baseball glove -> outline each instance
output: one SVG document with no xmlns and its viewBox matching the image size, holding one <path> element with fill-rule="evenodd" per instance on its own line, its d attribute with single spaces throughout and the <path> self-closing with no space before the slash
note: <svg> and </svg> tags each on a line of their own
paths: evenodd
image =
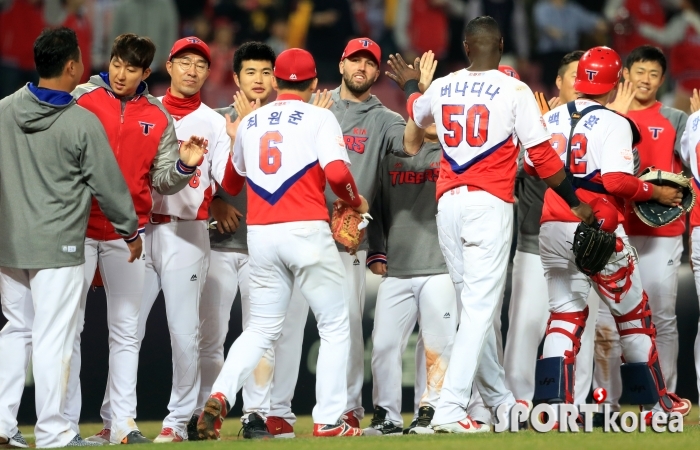
<svg viewBox="0 0 700 450">
<path fill-rule="evenodd" d="M 543 115 L 551 110 L 551 109 L 543 93 L 539 92 L 535 92 L 534 95 L 537 101 L 540 110 L 542 115 Z"/>
<path fill-rule="evenodd" d="M 578 269 L 584 274 L 588 276 L 593 276 L 600 272 L 607 264 L 610 258 L 616 249 L 616 237 L 615 233 L 606 232 L 600 229 L 598 224 L 589 225 L 582 221 L 578 226 L 575 233 L 573 243 L 572 250 L 575 256 L 575 263 Z"/>
<path fill-rule="evenodd" d="M 346 250 L 351 254 L 355 254 L 365 234 L 365 229 L 370 218 L 369 214 L 361 214 L 354 210 L 351 206 L 339 199 L 334 202 L 332 212 L 331 229 L 333 238 L 339 243 L 345 246 Z"/>
<path fill-rule="evenodd" d="M 668 224 L 678 219 L 685 212 L 689 212 L 694 205 L 696 200 L 696 195 L 690 184 L 690 179 L 682 175 L 664 171 L 650 167 L 641 172 L 639 179 L 660 186 L 671 186 L 676 187 L 682 190 L 683 197 L 680 205 L 676 207 L 668 206 L 664 205 L 652 200 L 634 203 L 634 211 L 641 221 L 647 225 L 653 227 L 660 227 Z"/>
</svg>

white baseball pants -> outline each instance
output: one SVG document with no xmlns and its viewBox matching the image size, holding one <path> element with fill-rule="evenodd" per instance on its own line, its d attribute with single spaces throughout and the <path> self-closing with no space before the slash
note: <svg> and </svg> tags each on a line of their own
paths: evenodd
<svg viewBox="0 0 700 450">
<path fill-rule="evenodd" d="M 460 187 L 443 194 L 438 202 L 437 222 L 439 242 L 454 284 L 458 290 L 462 308 L 459 329 L 456 335 L 453 352 L 458 358 L 452 358 L 448 367 L 440 398 L 432 423 L 436 425 L 451 423 L 465 419 L 473 383 L 478 368 L 482 371 L 480 391 L 486 405 L 492 407 L 502 403 L 515 404 L 515 399 L 505 386 L 505 373 L 499 362 L 493 318 L 504 291 L 512 235 L 513 217 L 513 206 L 484 191 L 469 192 L 466 187 Z"/>
<path fill-rule="evenodd" d="M 642 285 L 648 297 L 654 323 L 656 327 L 656 342 L 658 349 L 660 367 L 664 375 L 668 392 L 675 392 L 677 381 L 678 333 L 675 309 L 678 285 L 678 275 L 683 249 L 682 236 L 669 237 L 649 236 L 629 236 L 629 242 L 637 251 L 639 258 L 638 267 L 641 275 Z M 606 403 L 610 403 L 619 408 L 619 399 L 622 393 L 622 388 L 619 371 L 621 351 L 618 334 L 611 314 L 607 311 L 599 318 L 596 336 L 596 383 L 607 390 L 608 396 Z"/>
<path fill-rule="evenodd" d="M 586 306 L 586 300 L 592 287 L 596 290 L 614 316 L 621 316 L 627 314 L 639 307 L 643 299 L 643 291 L 640 271 L 636 268 L 632 271 L 630 288 L 617 302 L 600 294 L 598 284 L 593 282 L 576 268 L 570 242 L 579 223 L 557 222 L 547 222 L 542 225 L 540 236 L 540 247 L 542 263 L 547 281 L 549 295 L 550 311 L 554 313 L 566 313 L 583 311 Z M 652 348 L 652 340 L 648 335 L 636 333 L 623 336 L 621 342 L 622 352 L 627 363 L 647 362 Z M 546 336 L 543 353 L 543 358 L 564 356 L 564 352 L 573 350 L 572 340 L 563 334 L 554 332 Z M 613 273 L 628 266 L 629 249 L 625 248 L 621 253 L 614 253 L 605 269 L 606 273 Z M 552 327 L 566 330 L 575 335 L 577 325 L 563 320 L 553 320 Z M 642 321 L 637 318 L 620 323 L 623 330 L 643 327 Z M 629 242 L 621 224 L 614 233 L 628 246 Z M 658 403 L 653 409 L 660 410 Z"/>
<path fill-rule="evenodd" d="M 200 333 L 201 337 L 200 350 L 201 385 L 196 414 L 201 412 L 206 401 L 212 391 L 212 387 L 224 364 L 224 344 L 227 333 L 231 309 L 237 292 L 240 288 L 243 329 L 247 328 L 250 318 L 250 308 L 248 252 L 244 250 L 212 249 L 210 259 L 209 269 L 200 304 Z M 274 353 L 272 349 L 267 351 L 243 387 L 243 414 L 258 413 L 264 417 L 268 415 L 270 406 L 270 386 L 274 364 Z"/>
<path fill-rule="evenodd" d="M 426 365 L 416 369 L 425 371 L 427 383 L 418 406 L 427 406 L 436 407 L 445 373 L 449 361 L 458 323 L 457 307 L 454 286 L 449 274 L 404 278 L 388 277 L 383 279 L 378 290 L 372 337 L 373 404 L 387 410 L 387 419 L 398 426 L 404 426 L 401 414 L 402 392 L 402 356 L 418 319 L 422 341 L 424 348 Z"/>
<path fill-rule="evenodd" d="M 136 391 L 139 349 L 138 326 L 142 300 L 145 269 L 145 253 L 139 260 L 129 263 L 130 252 L 126 243 L 121 239 L 102 241 L 86 238 L 85 245 L 85 258 L 84 289 L 79 311 L 78 326 L 71 365 L 66 414 L 77 422 L 80 415 L 81 402 L 79 372 L 80 374 L 80 334 L 83 330 L 87 292 L 98 264 L 103 281 L 107 302 L 109 341 L 109 373 L 105 397 L 100 413 L 106 428 L 111 428 L 111 442 L 117 444 L 130 432 L 138 429 L 135 423 L 137 398 Z"/>
<path fill-rule="evenodd" d="M 509 326 L 504 355 L 504 367 L 506 375 L 506 385 L 517 399 L 532 400 L 534 393 L 535 370 L 539 346 L 544 337 L 547 323 L 549 319 L 549 305 L 546 279 L 539 255 L 516 251 L 512 271 L 512 287 L 508 314 Z M 584 404 L 590 391 L 593 375 L 593 343 L 599 298 L 596 292 L 592 290 L 587 300 L 589 314 L 581 340 L 581 347 L 577 359 L 575 378 L 575 405 Z"/>
<path fill-rule="evenodd" d="M 696 289 L 698 293 L 698 298 L 700 302 L 700 227 L 694 227 L 691 232 L 691 258 L 695 281 Z M 695 340 L 694 351 L 695 365 L 696 369 L 698 390 L 700 393 L 700 326 Z"/>
<path fill-rule="evenodd" d="M 213 385 L 212 392 L 221 392 L 233 402 L 238 391 L 253 372 L 262 357 L 280 337 L 295 282 L 308 302 L 317 320 L 321 343 L 317 365 L 316 392 L 317 403 L 312 413 L 314 423 L 333 424 L 340 418 L 347 402 L 346 375 L 350 335 L 348 316 L 349 293 L 343 287 L 343 267 L 334 244 L 328 224 L 324 221 L 305 221 L 265 225 L 249 226 L 248 230 L 250 301 L 250 323 L 232 346 L 221 373 Z"/>
<path fill-rule="evenodd" d="M 269 415 L 283 418 L 293 425 L 297 419 L 290 408 L 295 389 L 299 371 L 305 325 L 307 320 L 309 306 L 302 292 L 296 287 L 293 291 L 281 338 L 274 344 L 275 366 L 270 397 L 271 405 Z M 356 255 L 351 255 L 346 252 L 338 252 L 343 266 L 344 275 L 342 281 L 344 290 L 349 296 L 350 346 L 347 368 L 347 387 L 343 389 L 347 394 L 347 405 L 344 412 L 353 412 L 358 419 L 365 417 L 362 405 L 362 387 L 364 380 L 364 343 L 362 329 L 362 318 L 364 309 L 366 274 L 366 264 L 367 251 L 358 251 Z"/>
<path fill-rule="evenodd" d="M 0 434 L 8 438 L 16 433 L 16 414 L 23 387 L 24 375 L 19 385 L 16 371 L 8 372 L 4 370 L 11 362 L 26 370 L 29 354 L 32 354 L 37 418 L 35 429 L 36 446 L 40 448 L 63 447 L 75 437 L 76 431 L 65 412 L 71 361 L 78 322 L 80 300 L 84 292 L 84 265 L 52 269 L 26 270 L 0 267 L 0 294 L 3 311 L 8 322 L 0 333 L 0 354 L 5 362 L 0 373 L 0 396 L 8 399 L 0 410 Z M 31 329 L 31 348 L 26 344 L 26 328 Z M 5 359 L 9 356 L 17 359 Z"/>
</svg>

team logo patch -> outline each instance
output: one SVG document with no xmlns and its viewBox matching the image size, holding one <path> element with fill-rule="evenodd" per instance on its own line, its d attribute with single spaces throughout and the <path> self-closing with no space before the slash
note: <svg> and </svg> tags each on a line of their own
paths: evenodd
<svg viewBox="0 0 700 450">
<path fill-rule="evenodd" d="M 371 44 L 371 42 L 369 40 L 365 39 L 360 39 L 359 41 L 362 45 L 363 47 L 368 48 Z"/>
<path fill-rule="evenodd" d="M 588 81 L 593 81 L 595 77 L 598 73 L 599 72 L 594 70 L 588 69 L 585 70 L 585 71 L 587 75 Z"/>
<path fill-rule="evenodd" d="M 665 129 L 662 127 L 648 127 L 653 139 L 656 140 L 658 139 L 659 135 Z"/>
<path fill-rule="evenodd" d="M 155 124 L 141 121 L 138 122 L 142 128 L 142 132 L 145 136 L 149 135 L 151 130 L 155 127 Z"/>
<path fill-rule="evenodd" d="M 291 79 L 289 80 L 296 80 L 297 78 L 296 74 L 291 74 L 289 78 Z"/>
<path fill-rule="evenodd" d="M 193 44 L 198 44 L 202 42 L 201 40 L 195 37 L 190 37 L 192 38 L 187 38 L 187 41 Z"/>
</svg>

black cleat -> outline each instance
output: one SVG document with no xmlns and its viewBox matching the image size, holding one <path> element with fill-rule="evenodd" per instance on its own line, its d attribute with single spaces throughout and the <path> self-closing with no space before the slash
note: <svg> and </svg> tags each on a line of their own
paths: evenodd
<svg viewBox="0 0 700 450">
<path fill-rule="evenodd" d="M 273 435 L 268 430 L 264 420 L 258 413 L 250 413 L 245 421 L 241 430 L 243 434 L 243 439 L 264 439 L 273 438 Z"/>
<path fill-rule="evenodd" d="M 199 437 L 197 429 L 197 425 L 199 417 L 198 415 L 193 415 L 187 425 L 187 430 L 188 440 L 191 441 L 195 441 L 199 440 Z"/>
<path fill-rule="evenodd" d="M 434 415 L 435 411 L 433 407 L 428 406 L 424 406 L 419 408 L 419 414 L 414 427 L 413 423 L 409 429 L 408 434 L 432 434 L 433 431 L 430 425 Z"/>
<path fill-rule="evenodd" d="M 363 430 L 364 435 L 371 436 L 397 435 L 402 433 L 403 429 L 392 422 L 386 419 L 386 415 L 387 411 L 381 407 L 375 407 L 374 414 L 369 427 Z"/>
<path fill-rule="evenodd" d="M 149 444 L 153 442 L 148 439 L 138 430 L 132 431 L 125 437 L 121 440 L 121 444 Z"/>
</svg>

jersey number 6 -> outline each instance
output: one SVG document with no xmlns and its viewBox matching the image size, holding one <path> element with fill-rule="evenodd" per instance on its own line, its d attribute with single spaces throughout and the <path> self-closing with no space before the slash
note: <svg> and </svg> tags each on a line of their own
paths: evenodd
<svg viewBox="0 0 700 450">
<path fill-rule="evenodd" d="M 273 174 L 277 172 L 281 166 L 281 152 L 275 145 L 283 142 L 283 136 L 277 131 L 268 131 L 260 139 L 260 144 L 259 148 L 260 152 L 259 157 L 259 165 L 262 172 L 266 174 Z"/>
<path fill-rule="evenodd" d="M 458 147 L 465 138 L 470 147 L 480 147 L 484 145 L 488 139 L 488 128 L 490 112 L 486 106 L 482 104 L 472 105 L 467 111 L 466 118 L 466 134 L 464 128 L 457 120 L 453 120 L 451 116 L 460 116 L 464 115 L 465 105 L 442 105 L 442 121 L 443 125 L 447 131 L 443 136 L 445 144 L 450 147 Z"/>
</svg>

